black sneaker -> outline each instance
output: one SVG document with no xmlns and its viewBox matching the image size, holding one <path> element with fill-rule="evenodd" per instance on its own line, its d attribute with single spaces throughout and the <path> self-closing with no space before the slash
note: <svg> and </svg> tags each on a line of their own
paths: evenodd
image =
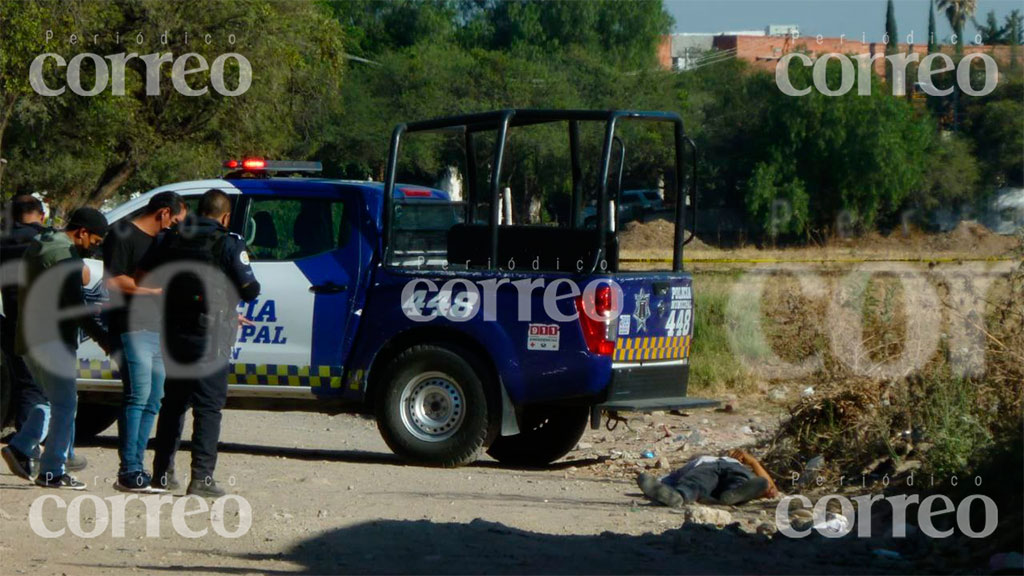
<svg viewBox="0 0 1024 576">
<path fill-rule="evenodd" d="M 143 471 L 137 471 L 123 474 L 119 474 L 117 479 L 114 484 L 114 489 L 122 492 L 141 493 L 153 494 L 166 491 L 152 484 L 152 479 L 149 474 Z"/>
<path fill-rule="evenodd" d="M 88 463 L 87 459 L 83 456 L 75 454 L 67 459 L 65 463 L 65 470 L 72 472 L 75 472 L 83 470 L 87 467 Z"/>
<path fill-rule="evenodd" d="M 754 499 L 762 495 L 768 488 L 768 481 L 755 475 L 736 488 L 722 492 L 719 499 L 722 503 L 729 505 L 737 505 Z"/>
<path fill-rule="evenodd" d="M 173 471 L 169 471 L 161 473 L 155 471 L 152 480 L 151 485 L 164 490 L 173 491 L 180 489 L 180 484 Z"/>
<path fill-rule="evenodd" d="M 0 453 L 7 464 L 12 473 L 24 479 L 28 480 L 32 479 L 32 470 L 31 459 L 26 455 L 20 452 L 17 448 L 8 445 L 3 448 Z"/>
<path fill-rule="evenodd" d="M 86 490 L 86 484 L 79 481 L 68 474 L 64 474 L 58 477 L 51 473 L 45 473 L 40 475 L 35 479 L 35 484 L 40 487 L 49 488 L 79 490 Z"/>
<path fill-rule="evenodd" d="M 205 479 L 193 478 L 190 482 L 186 491 L 186 495 L 195 495 L 206 498 L 211 498 L 215 499 L 226 495 L 226 491 L 219 487 L 214 479 L 210 477 L 206 477 Z"/>
<path fill-rule="evenodd" d="M 646 497 L 665 506 L 672 507 L 678 507 L 683 505 L 685 501 L 682 495 L 675 489 L 663 483 L 655 477 L 644 473 L 639 473 L 636 480 L 638 485 Z"/>
</svg>

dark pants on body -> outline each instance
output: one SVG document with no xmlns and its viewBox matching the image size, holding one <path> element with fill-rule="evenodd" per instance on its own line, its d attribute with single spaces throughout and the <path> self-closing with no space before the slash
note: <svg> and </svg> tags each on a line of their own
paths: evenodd
<svg viewBox="0 0 1024 576">
<path fill-rule="evenodd" d="M 23 357 L 15 353 L 16 322 L 3 315 L 0 319 L 0 348 L 3 354 L 3 362 L 8 368 L 8 372 L 11 379 L 11 406 L 15 409 L 14 416 L 15 429 L 20 430 L 36 406 L 47 402 L 45 394 L 40 386 L 35 382 Z"/>
<path fill-rule="evenodd" d="M 737 488 L 756 475 L 751 470 L 738 462 L 718 461 L 704 463 L 691 469 L 682 469 L 673 473 L 662 481 L 675 488 L 690 502 L 708 498 L 719 499 L 723 492 Z"/>
<path fill-rule="evenodd" d="M 191 407 L 193 412 L 193 419 L 191 479 L 204 480 L 213 476 L 216 465 L 222 415 L 227 396 L 228 354 L 222 350 L 216 357 L 188 367 L 192 371 L 201 374 L 197 377 L 180 377 L 170 374 L 165 384 L 165 393 L 157 424 L 153 470 L 155 478 L 174 472 L 174 458 L 180 444 L 186 410 Z M 168 352 L 180 363 L 185 364 L 205 350 L 207 340 L 203 338 L 190 339 L 184 338 L 168 339 Z"/>
</svg>

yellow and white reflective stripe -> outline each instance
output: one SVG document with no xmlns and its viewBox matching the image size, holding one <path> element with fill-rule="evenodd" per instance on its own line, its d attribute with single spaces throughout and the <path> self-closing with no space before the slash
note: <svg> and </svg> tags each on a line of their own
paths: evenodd
<svg viewBox="0 0 1024 576">
<path fill-rule="evenodd" d="M 307 366 L 268 364 L 253 364 L 237 363 L 229 365 L 228 384 L 262 385 L 281 386 L 342 388 L 343 366 Z M 120 378 L 118 371 L 110 360 L 79 360 L 78 378 L 94 380 L 115 380 Z"/>
<path fill-rule="evenodd" d="M 662 336 L 658 337 L 644 337 L 620 338 L 617 342 L 613 357 L 613 361 L 633 361 L 679 359 L 688 357 L 692 337 L 691 335 L 671 337 Z"/>
</svg>

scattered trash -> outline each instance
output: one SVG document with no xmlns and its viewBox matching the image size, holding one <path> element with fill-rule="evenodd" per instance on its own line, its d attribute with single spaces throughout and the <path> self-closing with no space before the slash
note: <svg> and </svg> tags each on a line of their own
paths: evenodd
<svg viewBox="0 0 1024 576">
<path fill-rule="evenodd" d="M 821 470 L 824 464 L 824 460 L 823 456 L 819 455 L 810 459 L 805 466 L 802 474 L 798 483 L 801 485 L 805 484 L 815 478 L 819 470 Z"/>
<path fill-rule="evenodd" d="M 587 450 L 592 448 L 594 446 L 590 443 L 584 442 L 579 442 L 576 447 L 577 450 Z"/>
<path fill-rule="evenodd" d="M 785 389 L 781 388 L 775 388 L 770 391 L 768 395 L 770 399 L 776 401 L 780 401 L 785 400 L 787 394 Z"/>
<path fill-rule="evenodd" d="M 917 470 L 921 468 L 922 464 L 921 460 L 904 460 L 896 467 L 895 471 L 898 475 L 908 471 Z"/>
<path fill-rule="evenodd" d="M 806 387 L 801 393 L 801 397 L 804 398 L 808 398 L 814 395 L 815 391 L 813 387 Z"/>
<path fill-rule="evenodd" d="M 820 533 L 829 532 L 835 534 L 842 534 L 849 531 L 850 527 L 849 521 L 844 515 L 840 514 L 828 513 L 825 521 L 812 526 Z"/>
<path fill-rule="evenodd" d="M 754 435 L 755 431 L 749 426 L 746 425 L 741 428 L 741 432 L 748 435 Z"/>
<path fill-rule="evenodd" d="M 878 549 L 871 550 L 875 556 L 886 559 L 893 560 L 902 560 L 903 558 L 899 552 L 887 549 L 878 548 Z"/>
<path fill-rule="evenodd" d="M 642 458 L 647 459 L 653 459 L 655 458 L 655 454 L 652 450 L 648 450 L 644 452 L 643 451 Z"/>
</svg>

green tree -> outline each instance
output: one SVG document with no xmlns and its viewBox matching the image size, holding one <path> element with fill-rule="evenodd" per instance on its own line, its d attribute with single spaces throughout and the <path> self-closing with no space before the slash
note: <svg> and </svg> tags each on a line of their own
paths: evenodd
<svg viewBox="0 0 1024 576">
<path fill-rule="evenodd" d="M 984 25 L 972 18 L 973 23 L 981 35 L 985 45 L 1020 45 L 1024 40 L 1024 15 L 1018 8 L 1006 15 L 1002 24 L 999 24 L 995 11 L 988 11 Z"/>
<path fill-rule="evenodd" d="M 331 13 L 341 23 L 347 42 L 346 49 L 359 56 L 372 57 L 386 51 L 426 43 L 443 42 L 451 38 L 456 29 L 457 4 L 452 0 L 329 0 L 324 3 Z"/>
<path fill-rule="evenodd" d="M 5 132 L 17 108 L 25 98 L 35 95 L 29 81 L 29 69 L 33 60 L 39 55 L 50 50 L 52 45 L 79 31 L 76 23 L 102 21 L 110 12 L 110 6 L 78 0 L 59 1 L 55 0 L 0 0 L 0 158 L 5 155 Z M 3 176 L 4 166 L 0 163 L 0 184 Z M 47 31 L 53 32 L 54 41 L 47 38 Z"/>
<path fill-rule="evenodd" d="M 977 0 L 935 0 L 937 7 L 944 12 L 956 36 L 956 45 L 958 53 L 962 52 L 964 42 L 963 33 L 965 24 L 973 15 L 976 11 L 977 5 Z"/>
<path fill-rule="evenodd" d="M 887 5 L 885 24 L 885 33 L 886 43 L 885 54 L 890 55 L 900 53 L 898 31 L 893 0 L 888 0 Z M 886 60 L 886 77 L 889 84 L 892 85 L 894 80 L 894 74 L 892 64 Z"/>
<path fill-rule="evenodd" d="M 981 191 L 981 170 L 972 149 L 971 141 L 959 135 L 949 134 L 945 137 L 935 139 L 928 150 L 925 174 L 919 193 L 915 193 L 908 199 L 908 203 L 916 212 L 917 219 L 929 224 L 934 211 L 943 209 L 955 211 L 964 206 L 970 205 L 978 199 Z"/>
<path fill-rule="evenodd" d="M 1008 29 L 999 24 L 995 11 L 988 11 L 985 24 L 979 23 L 976 19 L 972 18 L 972 22 L 981 35 L 983 44 L 990 45 L 1007 44 L 1009 39 Z"/>
<path fill-rule="evenodd" d="M 240 52 L 252 65 L 251 89 L 238 96 L 223 96 L 211 89 L 201 96 L 183 96 L 172 87 L 170 65 L 160 66 L 160 95 L 147 95 L 145 63 L 136 58 L 126 63 L 124 95 L 116 95 L 109 89 L 89 98 L 68 92 L 58 98 L 27 94 L 12 121 L 13 138 L 8 175 L 17 190 L 45 190 L 74 202 L 100 203 L 127 185 L 130 190 L 144 189 L 183 176 L 209 175 L 225 157 L 248 153 L 310 157 L 319 149 L 340 104 L 340 86 L 344 60 L 340 26 L 315 3 L 284 4 L 262 0 L 163 3 L 152 0 L 137 0 L 105 4 L 101 20 L 84 20 L 77 30 L 129 30 L 141 32 L 145 44 L 131 47 L 139 52 L 199 53 L 209 63 L 224 52 Z M 125 43 L 112 34 L 99 34 L 86 50 L 101 55 L 125 52 Z M 224 74 L 229 89 L 234 88 L 240 73 L 236 63 L 228 59 Z M 197 89 L 210 83 L 206 72 L 189 75 L 190 86 Z M 186 46 L 185 34 L 197 30 L 210 35 L 211 44 L 191 38 Z M 47 80 L 52 87 L 65 80 L 56 76 Z M 93 80 L 85 71 L 82 84 L 88 87 Z M 164 34 L 169 40 L 165 47 L 159 39 Z M 47 9 L 62 13 L 57 4 Z M 46 22 L 48 12 L 37 15 Z"/>
<path fill-rule="evenodd" d="M 637 0 L 629 2 L 617 2 L 613 0 L 594 0 L 586 2 L 571 0 L 527 0 L 516 2 L 486 0 L 467 4 L 472 8 L 465 11 L 466 22 L 463 38 L 465 46 L 483 46 L 496 50 L 522 50 L 536 56 L 575 49 L 607 55 L 616 67 L 627 69 L 646 68 L 655 64 L 656 47 L 661 35 L 669 31 L 673 22 L 659 0 Z"/>
<path fill-rule="evenodd" d="M 936 23 L 933 3 L 929 1 L 928 30 L 928 46 L 927 50 L 929 54 L 938 51 L 938 45 Z"/>
<path fill-rule="evenodd" d="M 1001 84 L 989 95 L 979 98 L 970 98 L 965 104 L 963 132 L 971 138 L 975 152 L 982 169 L 982 183 L 988 191 L 1007 186 L 1024 187 L 1024 162 L 1021 157 L 1021 152 L 1024 148 L 1024 124 L 1020 121 L 1024 116 L 1024 83 L 1019 76 Z"/>
<path fill-rule="evenodd" d="M 746 203 L 762 209 L 750 216 L 764 230 L 769 232 L 774 221 L 765 219 L 764 207 L 777 199 L 791 203 L 791 198 L 766 196 L 765 191 L 784 191 L 793 194 L 802 189 L 808 196 L 805 225 L 798 218 L 792 232 L 830 233 L 840 218 L 854 222 L 858 231 L 868 230 L 896 216 L 910 194 L 922 186 L 926 166 L 925 155 L 934 135 L 934 127 L 906 101 L 888 96 L 874 77 L 871 95 L 862 96 L 852 93 L 836 97 L 826 96 L 816 91 L 798 98 L 789 97 L 776 90 L 772 78 L 759 74 L 752 92 L 767 102 L 758 120 L 744 128 L 753 145 L 743 151 L 774 167 L 772 171 L 760 173 L 755 169 L 751 174 L 758 177 L 746 184 Z M 805 69 L 791 70 L 794 86 L 811 84 L 811 72 Z M 830 86 L 839 85 L 841 70 L 837 65 L 827 68 L 827 78 Z M 793 203 L 792 214 L 799 216 L 803 210 L 801 204 Z"/>
</svg>

